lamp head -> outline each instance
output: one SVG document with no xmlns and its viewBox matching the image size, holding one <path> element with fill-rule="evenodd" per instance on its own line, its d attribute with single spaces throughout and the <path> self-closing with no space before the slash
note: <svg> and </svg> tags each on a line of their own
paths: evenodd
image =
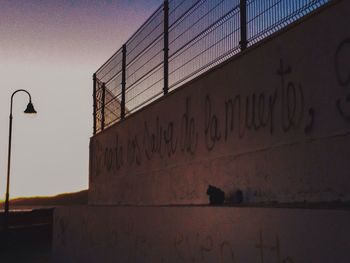
<svg viewBox="0 0 350 263">
<path fill-rule="evenodd" d="M 31 101 L 30 101 L 27 106 L 26 111 L 25 109 L 24 113 L 29 114 L 35 114 L 37 113 L 36 110 L 35 110 L 33 105 Z"/>
</svg>

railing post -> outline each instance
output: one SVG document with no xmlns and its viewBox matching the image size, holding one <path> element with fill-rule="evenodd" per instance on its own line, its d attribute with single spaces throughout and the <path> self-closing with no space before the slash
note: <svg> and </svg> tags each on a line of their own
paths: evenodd
<svg viewBox="0 0 350 263">
<path fill-rule="evenodd" d="M 248 42 L 247 39 L 247 0 L 240 0 L 240 28 L 241 36 L 240 45 L 241 51 L 245 50 L 247 47 Z"/>
<path fill-rule="evenodd" d="M 101 130 L 103 131 L 105 127 L 105 96 L 106 88 L 105 83 L 102 83 L 102 99 L 101 116 Z"/>
<path fill-rule="evenodd" d="M 165 0 L 164 3 L 164 49 L 164 83 L 163 92 L 165 96 L 168 92 L 169 84 L 169 4 L 168 0 Z"/>
<path fill-rule="evenodd" d="M 93 135 L 97 134 L 96 133 L 97 127 L 96 119 L 97 111 L 97 100 L 96 95 L 97 97 L 97 92 L 96 81 L 97 81 L 96 77 L 96 73 L 94 74 L 93 75 Z"/>
<path fill-rule="evenodd" d="M 122 120 L 125 119 L 125 101 L 126 83 L 126 44 L 124 44 L 122 48 L 122 84 L 121 82 L 122 87 L 122 91 L 121 106 L 121 115 L 120 115 Z"/>
</svg>

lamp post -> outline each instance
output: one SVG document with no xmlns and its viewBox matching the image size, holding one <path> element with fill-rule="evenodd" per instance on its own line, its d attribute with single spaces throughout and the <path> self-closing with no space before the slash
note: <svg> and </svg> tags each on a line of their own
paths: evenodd
<svg viewBox="0 0 350 263">
<path fill-rule="evenodd" d="M 11 96 L 10 112 L 9 119 L 9 132 L 8 153 L 8 158 L 7 175 L 6 192 L 5 203 L 4 224 L 4 229 L 6 230 L 8 229 L 9 209 L 9 196 L 10 176 L 11 156 L 12 136 L 12 121 L 13 117 L 12 113 L 13 105 L 13 98 L 16 93 L 21 92 L 25 92 L 29 97 L 29 102 L 26 109 L 25 109 L 24 113 L 29 114 L 33 114 L 37 113 L 35 110 L 31 100 L 31 96 L 29 92 L 23 89 L 19 89 L 14 92 Z"/>
</svg>

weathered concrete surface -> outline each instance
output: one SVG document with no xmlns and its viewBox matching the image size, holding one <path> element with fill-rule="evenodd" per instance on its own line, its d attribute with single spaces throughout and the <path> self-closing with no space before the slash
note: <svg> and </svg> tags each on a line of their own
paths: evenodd
<svg viewBox="0 0 350 263">
<path fill-rule="evenodd" d="M 268 263 L 350 263 L 350 211 L 297 209 L 210 207 L 69 207 L 57 209 L 55 215 L 53 262 L 105 262 L 138 262 L 162 263 L 179 262 L 195 262 Z"/>
<path fill-rule="evenodd" d="M 210 184 L 220 187 L 228 194 L 240 189 L 243 193 L 245 202 L 277 201 L 281 202 L 350 200 L 350 172 L 348 163 L 350 154 L 350 104 L 347 98 L 350 86 L 350 29 L 349 25 L 350 1 L 341 1 L 272 38 L 185 86 L 91 139 L 90 186 L 89 198 L 91 204 L 207 204 L 206 187 Z"/>
<path fill-rule="evenodd" d="M 282 203 L 333 201 L 350 201 L 350 172 L 348 163 L 350 154 L 350 29 L 349 24 L 350 2 L 343 0 L 308 18 L 301 24 L 292 26 L 282 33 L 179 89 L 91 139 L 90 152 L 90 180 L 89 199 L 91 206 L 57 208 L 54 217 L 53 262 L 164 262 L 299 263 L 350 263 L 350 210 L 335 210 L 238 207 L 176 206 L 180 204 L 208 204 L 206 192 L 208 183 L 222 188 L 228 195 L 238 190 L 243 191 L 245 203 L 276 201 Z"/>
</svg>

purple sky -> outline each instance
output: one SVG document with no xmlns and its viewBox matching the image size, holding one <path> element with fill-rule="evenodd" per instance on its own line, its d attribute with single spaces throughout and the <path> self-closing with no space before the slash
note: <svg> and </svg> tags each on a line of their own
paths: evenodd
<svg viewBox="0 0 350 263">
<path fill-rule="evenodd" d="M 24 88 L 31 92 L 38 114 L 34 117 L 24 116 L 23 111 L 27 103 L 27 97 L 23 94 L 16 95 L 14 102 L 14 124 L 11 181 L 11 197 L 20 196 L 47 195 L 78 190 L 88 188 L 88 144 L 92 131 L 92 73 L 115 52 L 157 8 L 161 4 L 162 0 L 114 1 L 80 0 L 76 1 L 60 0 L 0 0 L 0 124 L 0 195 L 0 199 L 4 198 L 7 158 L 9 105 L 11 93 L 17 89 Z"/>
</svg>

